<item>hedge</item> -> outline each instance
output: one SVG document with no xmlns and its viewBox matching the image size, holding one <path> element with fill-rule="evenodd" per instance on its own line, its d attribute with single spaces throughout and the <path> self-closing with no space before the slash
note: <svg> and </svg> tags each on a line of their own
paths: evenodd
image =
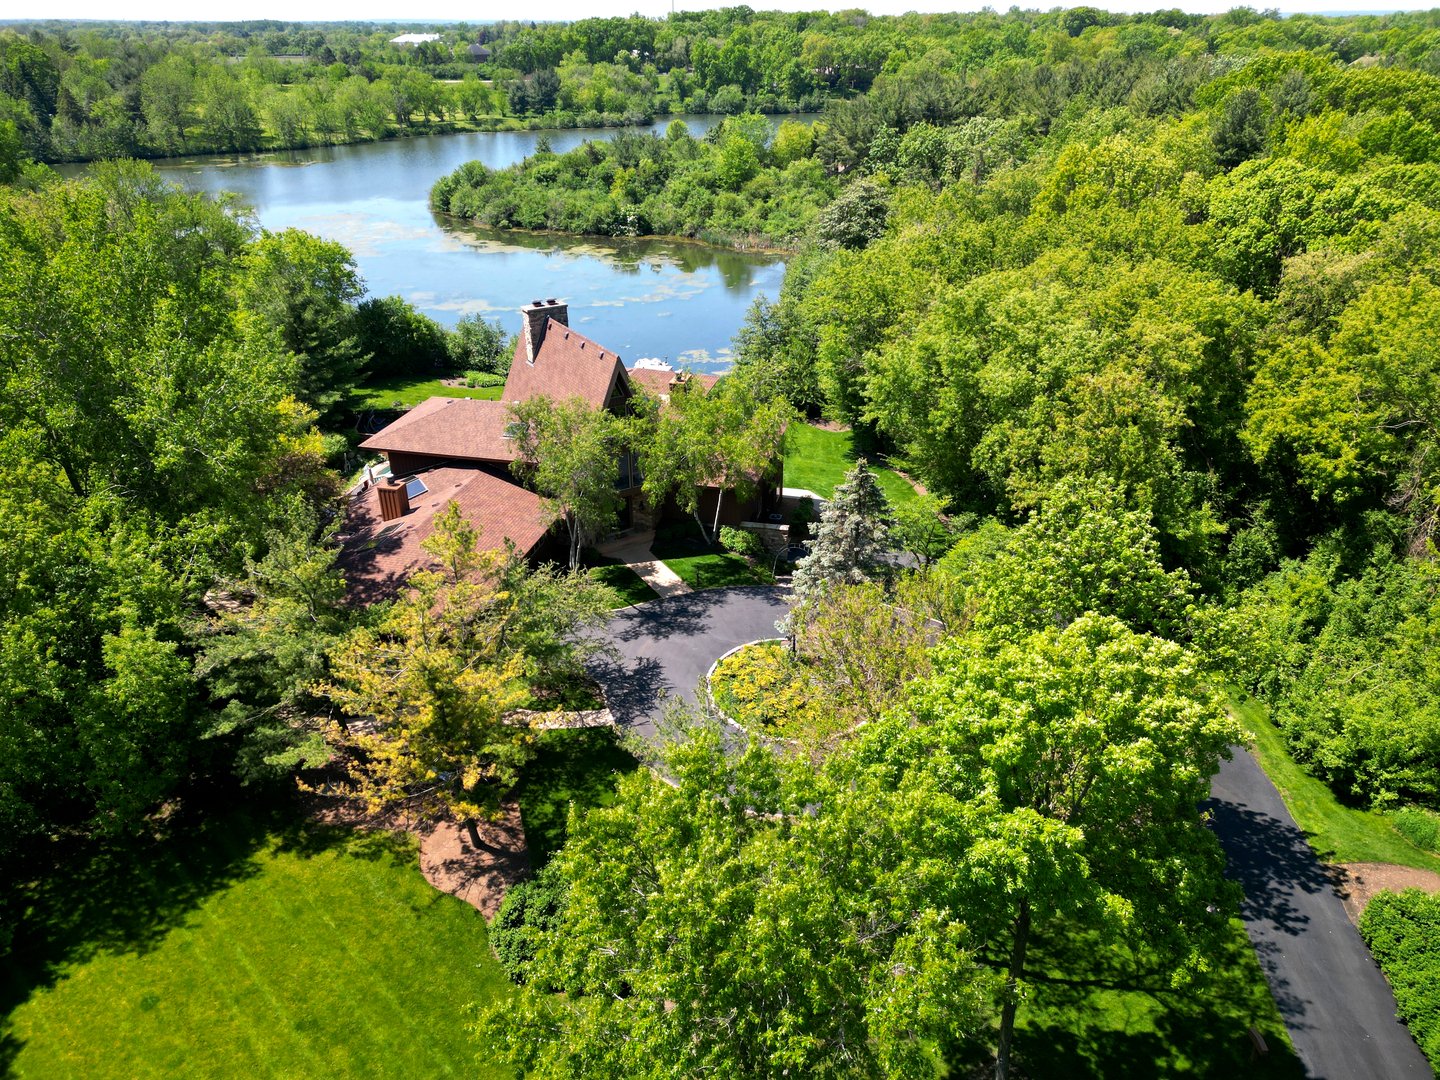
<svg viewBox="0 0 1440 1080">
<path fill-rule="evenodd" d="M 1431 896 L 1419 889 L 1408 889 L 1401 893 L 1381 892 L 1370 901 L 1359 923 L 1360 933 L 1392 986 L 1397 1001 L 1399 1013 L 1432 1065 L 1440 1065 L 1440 897 Z"/>
</svg>

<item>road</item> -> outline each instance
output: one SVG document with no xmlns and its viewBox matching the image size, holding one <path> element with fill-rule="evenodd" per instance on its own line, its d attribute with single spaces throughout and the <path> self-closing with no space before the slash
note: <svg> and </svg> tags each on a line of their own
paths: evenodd
<svg viewBox="0 0 1440 1080">
<path fill-rule="evenodd" d="M 1242 885 L 1246 897 L 1240 913 L 1307 1075 L 1318 1080 L 1408 1080 L 1433 1074 L 1406 1027 L 1398 1021 L 1392 992 L 1348 918 L 1318 860 L 1269 779 L 1247 753 L 1240 749 L 1211 782 L 1213 826 L 1227 856 L 1230 875 Z M 688 700 L 713 661 L 736 645 L 775 634 L 774 624 L 788 610 L 787 591 L 773 588 L 731 588 L 673 596 L 616 612 L 607 629 L 616 655 L 593 669 L 620 727 L 642 736 L 652 737 L 666 697 L 678 695 Z"/>
<path fill-rule="evenodd" d="M 679 696 L 693 701 L 694 690 L 715 659 L 734 647 L 756 639 L 776 636 L 775 623 L 789 611 L 789 590 L 772 587 L 740 587 L 691 592 L 616 611 L 607 630 L 617 654 L 614 659 L 593 664 L 591 670 L 604 689 L 608 706 L 621 729 L 643 737 L 652 737 L 666 697 Z"/>
<path fill-rule="evenodd" d="M 1393 993 L 1351 922 L 1322 867 L 1271 781 L 1248 753 L 1237 749 L 1234 760 L 1224 764 L 1212 781 L 1208 808 L 1214 813 L 1213 826 L 1227 856 L 1228 872 L 1246 891 L 1241 916 L 1306 1074 L 1318 1080 L 1398 1080 L 1433 1076 L 1430 1067 L 1405 1026 L 1397 1018 Z"/>
</svg>

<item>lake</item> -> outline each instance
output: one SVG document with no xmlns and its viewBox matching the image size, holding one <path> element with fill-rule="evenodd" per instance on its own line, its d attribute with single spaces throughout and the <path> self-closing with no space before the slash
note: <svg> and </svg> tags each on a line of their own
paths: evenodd
<svg viewBox="0 0 1440 1080">
<path fill-rule="evenodd" d="M 469 312 L 499 318 L 512 334 L 520 330 L 518 308 L 536 298 L 557 297 L 569 302 L 571 326 L 621 355 L 627 364 L 649 356 L 711 372 L 727 370 L 732 337 L 758 293 L 776 297 L 785 270 L 784 259 L 668 240 L 618 240 L 483 230 L 431 212 L 426 204 L 433 181 L 471 159 L 499 168 L 530 156 L 540 135 L 548 135 L 553 149 L 562 153 L 586 139 L 607 139 L 614 130 L 474 133 L 414 138 L 241 157 L 202 157 L 156 162 L 164 176 L 193 190 L 236 192 L 266 229 L 300 228 L 347 245 L 372 295 L 399 294 L 447 326 Z M 723 118 L 683 117 L 697 136 Z M 668 120 L 653 126 L 662 133 Z"/>
</svg>

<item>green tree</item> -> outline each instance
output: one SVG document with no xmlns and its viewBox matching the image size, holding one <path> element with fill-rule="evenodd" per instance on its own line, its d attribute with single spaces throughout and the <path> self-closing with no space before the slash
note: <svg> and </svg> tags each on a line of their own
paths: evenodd
<svg viewBox="0 0 1440 1080">
<path fill-rule="evenodd" d="M 956 529 L 949 519 L 944 516 L 945 503 L 933 494 L 926 493 L 893 508 L 895 522 L 892 533 L 900 549 L 913 555 L 922 567 L 928 566 L 943 556 L 954 542 Z"/>
<path fill-rule="evenodd" d="M 427 374 L 450 363 L 449 339 L 444 328 L 399 296 L 364 299 L 355 309 L 355 330 L 361 355 L 370 357 L 364 363 L 366 374 L 374 379 L 389 376 Z"/>
<path fill-rule="evenodd" d="M 865 459 L 860 457 L 824 506 L 808 555 L 798 565 L 793 576 L 793 586 L 796 596 L 803 602 L 822 596 L 828 588 L 843 584 L 860 584 L 884 575 L 889 569 L 887 557 L 893 549 L 891 534 L 893 519 L 889 502 Z"/>
<path fill-rule="evenodd" d="M 970 809 L 974 841 L 951 870 L 963 883 L 971 929 L 1004 946 L 1008 961 L 1001 998 L 996 1080 L 1007 1077 L 1016 1007 L 1023 994 L 1027 948 L 1034 927 L 1060 918 L 1153 948 L 1164 974 L 1180 984 L 1204 970 L 1226 932 L 1239 889 L 1223 877 L 1224 856 L 1196 810 L 1223 755 L 1244 735 L 1208 685 L 1198 660 L 1177 645 L 1134 633 L 1113 617 L 1086 614 L 1062 630 L 1052 628 L 1015 641 L 975 635 L 940 645 L 933 659 L 938 673 L 915 687 L 914 720 L 899 714 L 866 729 L 856 749 L 857 768 L 881 774 L 898 798 L 908 778 L 931 784 Z"/>
<path fill-rule="evenodd" d="M 508 373 L 514 350 L 515 338 L 506 333 L 498 319 L 492 322 L 477 314 L 462 316 L 448 338 L 452 365 L 465 370 L 475 370 L 503 375 Z"/>
<path fill-rule="evenodd" d="M 622 434 L 614 416 L 578 398 L 556 403 L 543 394 L 510 405 L 511 433 L 517 454 L 511 469 L 540 493 L 553 524 L 563 523 L 568 533 L 569 565 L 572 570 L 579 566 L 582 549 L 616 522 L 621 500 L 616 491 Z"/>
<path fill-rule="evenodd" d="M 258 315 L 277 336 L 281 346 L 296 357 L 294 392 L 297 397 L 326 418 L 342 408 L 358 380 L 364 356 L 360 351 L 354 306 L 364 290 L 351 253 L 339 243 L 327 241 L 293 228 L 280 233 L 263 233 L 247 252 L 241 288 L 241 304 Z"/>
</svg>

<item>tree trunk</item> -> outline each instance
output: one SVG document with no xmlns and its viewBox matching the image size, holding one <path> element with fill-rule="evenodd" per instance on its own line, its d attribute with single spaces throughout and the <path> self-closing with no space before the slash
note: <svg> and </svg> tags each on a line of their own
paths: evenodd
<svg viewBox="0 0 1440 1080">
<path fill-rule="evenodd" d="M 702 539 L 709 543 L 710 541 L 702 519 L 698 512 L 698 499 L 693 514 L 701 533 Z"/>
<path fill-rule="evenodd" d="M 1008 1080 L 1013 1029 L 1018 1001 L 1018 984 L 1023 974 L 1030 919 L 1028 900 L 1022 900 L 1015 927 L 1011 961 L 1005 989 L 1005 999 L 1002 1011 L 995 1075 L 996 1080 Z"/>
<path fill-rule="evenodd" d="M 718 544 L 718 537 L 719 519 L 723 500 L 724 488 L 717 488 L 717 504 L 712 532 L 712 544 Z"/>
<path fill-rule="evenodd" d="M 464 822 L 464 826 L 466 830 L 473 849 L 477 852 L 484 850 L 484 846 L 481 840 L 478 830 L 475 818 L 467 818 Z"/>
</svg>

